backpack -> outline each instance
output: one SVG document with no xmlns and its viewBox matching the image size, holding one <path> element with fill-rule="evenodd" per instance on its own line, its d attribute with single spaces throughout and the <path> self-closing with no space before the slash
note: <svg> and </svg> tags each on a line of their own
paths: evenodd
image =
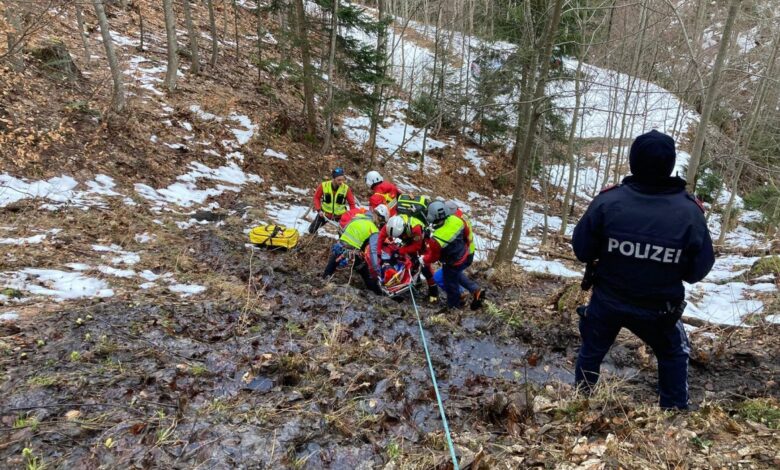
<svg viewBox="0 0 780 470">
<path fill-rule="evenodd" d="M 408 194 L 400 194 L 397 200 L 396 209 L 399 214 L 404 214 L 416 218 L 427 226 L 427 210 L 430 199 L 426 196 L 415 197 Z"/>
<path fill-rule="evenodd" d="M 249 234 L 249 242 L 256 246 L 272 249 L 278 249 L 289 250 L 293 248 L 297 245 L 299 238 L 299 234 L 297 230 L 278 225 L 261 225 L 252 229 Z"/>
</svg>

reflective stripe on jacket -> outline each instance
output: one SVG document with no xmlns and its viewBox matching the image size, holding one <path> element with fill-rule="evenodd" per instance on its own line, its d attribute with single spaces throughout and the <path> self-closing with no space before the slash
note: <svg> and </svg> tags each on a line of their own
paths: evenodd
<svg viewBox="0 0 780 470">
<path fill-rule="evenodd" d="M 340 238 L 340 240 L 352 248 L 359 250 L 363 249 L 365 244 L 371 235 L 379 231 L 371 218 L 362 214 L 358 214 L 346 226 Z"/>
<path fill-rule="evenodd" d="M 322 209 L 324 212 L 333 214 L 337 216 L 344 214 L 347 210 L 347 193 L 349 192 L 349 188 L 347 184 L 341 184 L 334 192 L 332 180 L 322 182 L 322 190 L 323 194 L 322 201 Z"/>
<path fill-rule="evenodd" d="M 439 245 L 441 248 L 440 258 L 443 263 L 457 265 L 467 256 L 469 251 L 464 233 L 468 229 L 464 221 L 460 218 L 456 216 L 449 216 L 442 225 L 435 230 L 431 236 Z"/>
</svg>

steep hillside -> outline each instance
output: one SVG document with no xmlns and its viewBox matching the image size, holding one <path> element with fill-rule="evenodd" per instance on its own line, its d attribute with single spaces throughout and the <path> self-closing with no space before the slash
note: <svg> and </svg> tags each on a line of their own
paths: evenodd
<svg viewBox="0 0 780 470">
<path fill-rule="evenodd" d="M 10 468 L 449 468 L 446 440 L 420 334 L 423 327 L 461 468 L 612 468 L 778 466 L 780 353 L 776 257 L 766 257 L 771 241 L 757 228 L 755 212 L 743 210 L 706 282 L 689 289 L 686 321 L 692 344 L 690 390 L 696 410 L 686 414 L 664 413 L 656 408 L 655 360 L 642 342 L 624 332 L 606 360 L 604 384 L 587 400 L 572 389 L 574 361 L 579 343 L 575 306 L 588 301 L 578 286 L 583 271 L 568 249 L 573 222 L 559 235 L 568 169 L 552 158 L 540 161 L 525 208 L 521 244 L 511 267 L 488 266 L 507 217 L 512 171 L 510 141 L 478 145 L 479 130 L 427 132 L 414 116 L 413 98 L 400 83 L 419 84 L 432 56 L 433 26 L 396 19 L 392 26 L 394 84 L 377 134 L 377 168 L 404 191 L 454 199 L 472 218 L 477 235 L 477 262 L 470 272 L 489 293 L 485 310 L 441 312 L 441 305 L 420 304 L 420 326 L 411 303 L 367 294 L 349 267 L 327 281 L 320 276 L 337 231 L 328 226 L 317 236 L 303 235 L 298 249 L 274 253 L 247 245 L 247 231 L 262 222 L 307 230 L 314 187 L 336 166 L 344 166 L 360 201 L 366 203 L 367 138 L 370 122 L 364 110 L 351 106 L 338 116 L 332 151 L 321 155 L 322 127 L 317 136 L 306 135 L 299 52 L 285 14 L 257 10 L 253 2 L 214 3 L 220 47 L 215 67 L 209 65 L 211 41 L 208 10 L 203 1 L 190 4 L 200 39 L 202 74 L 192 74 L 181 4 L 177 4 L 180 57 L 177 89 L 171 93 L 162 86 L 167 65 L 164 21 L 159 1 L 137 0 L 107 4 L 111 31 L 128 92 L 126 111 L 111 113 L 111 81 L 96 20 L 88 3 L 82 5 L 89 59 L 85 56 L 72 2 L 26 12 L 33 27 L 22 52 L 25 66 L 20 72 L 3 61 L 0 80 L 0 424 L 0 463 Z M 614 144 L 598 111 L 612 84 L 628 80 L 629 76 L 588 63 L 584 68 L 593 84 L 584 98 L 595 108 L 583 118 L 574 212 L 579 215 L 613 170 L 605 156 Z M 636 127 L 672 126 L 681 137 L 697 115 L 659 83 L 644 82 L 628 99 L 646 118 Z M 324 113 L 326 75 L 316 59 L 318 112 Z M 550 91 L 563 109 L 571 99 L 571 82 L 563 81 Z M 323 31 L 315 30 L 312 57 L 325 57 Z M 72 61 L 50 60 L 40 50 L 67 50 Z M 352 31 L 350 36 L 366 45 L 376 44 L 376 35 Z M 450 61 L 451 77 L 471 73 L 467 64 Z M 316 5 L 307 3 L 313 31 L 323 15 Z M 460 45 L 481 43 L 477 37 L 451 34 Z M 518 97 L 509 92 L 502 103 L 507 107 Z M 511 44 L 484 44 L 509 51 Z"/>
</svg>

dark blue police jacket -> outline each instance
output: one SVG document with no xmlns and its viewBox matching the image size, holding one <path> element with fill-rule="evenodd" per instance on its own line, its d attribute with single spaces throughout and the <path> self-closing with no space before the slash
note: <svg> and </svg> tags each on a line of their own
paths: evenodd
<svg viewBox="0 0 780 470">
<path fill-rule="evenodd" d="M 683 281 L 694 283 L 704 278 L 714 264 L 713 246 L 701 206 L 696 199 L 685 191 L 685 181 L 678 177 L 672 177 L 653 185 L 640 182 L 633 175 L 624 179 L 621 185 L 605 189 L 594 199 L 574 230 L 572 243 L 575 254 L 580 261 L 588 263 L 597 261 L 593 289 L 635 306 L 650 308 L 663 308 L 667 302 L 678 303 L 684 299 Z"/>
</svg>

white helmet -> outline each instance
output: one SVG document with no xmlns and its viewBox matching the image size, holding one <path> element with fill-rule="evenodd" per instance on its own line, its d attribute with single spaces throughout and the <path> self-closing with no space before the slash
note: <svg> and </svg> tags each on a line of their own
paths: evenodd
<svg viewBox="0 0 780 470">
<path fill-rule="evenodd" d="M 404 220 L 401 216 L 396 215 L 389 219 L 386 226 L 387 233 L 389 237 L 394 238 L 400 238 L 404 233 L 406 228 L 406 224 Z"/>
<path fill-rule="evenodd" d="M 435 225 L 439 224 L 445 220 L 449 215 L 445 206 L 444 202 L 438 201 L 434 201 L 428 206 L 426 219 L 430 224 Z"/>
<path fill-rule="evenodd" d="M 384 204 L 380 204 L 374 209 L 374 213 L 386 221 L 390 218 L 390 214 L 388 206 Z"/>
<path fill-rule="evenodd" d="M 366 185 L 370 188 L 379 183 L 383 182 L 383 178 L 379 172 L 375 171 L 369 171 L 366 175 Z"/>
</svg>

